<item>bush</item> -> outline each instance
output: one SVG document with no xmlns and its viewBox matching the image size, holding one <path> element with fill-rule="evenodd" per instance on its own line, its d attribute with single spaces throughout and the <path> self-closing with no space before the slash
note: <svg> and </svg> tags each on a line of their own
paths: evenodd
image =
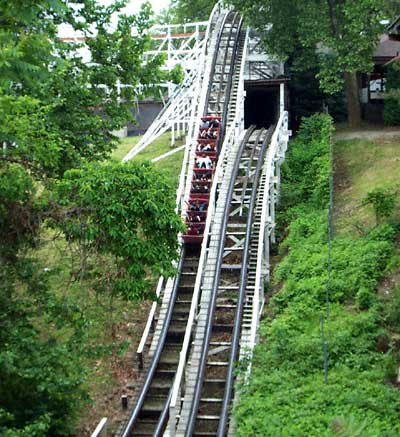
<svg viewBox="0 0 400 437">
<path fill-rule="evenodd" d="M 397 194 L 396 189 L 392 187 L 380 187 L 382 188 L 377 188 L 367 193 L 367 195 L 362 201 L 362 205 L 372 205 L 375 215 L 377 224 L 382 222 L 385 218 L 389 218 L 394 212 L 396 204 Z"/>
<path fill-rule="evenodd" d="M 282 209 L 286 209 L 306 202 L 310 202 L 316 206 L 326 208 L 329 198 L 329 180 L 328 176 L 330 171 L 330 142 L 332 130 L 332 120 L 330 116 L 323 114 L 317 114 L 302 121 L 301 128 L 296 138 L 292 143 L 287 155 L 286 160 L 282 168 L 282 178 L 283 182 L 282 191 Z"/>
<path fill-rule="evenodd" d="M 388 66 L 386 88 L 387 94 L 384 101 L 384 121 L 386 125 L 400 125 L 400 67 L 397 63 L 393 63 Z"/>
</svg>

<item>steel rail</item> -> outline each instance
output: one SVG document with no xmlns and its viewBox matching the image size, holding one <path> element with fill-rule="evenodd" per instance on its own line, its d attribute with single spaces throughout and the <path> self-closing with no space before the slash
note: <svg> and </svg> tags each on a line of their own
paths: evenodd
<svg viewBox="0 0 400 437">
<path fill-rule="evenodd" d="M 247 378 L 251 370 L 253 352 L 256 341 L 256 336 L 260 315 L 260 307 L 262 307 L 260 296 L 262 295 L 263 267 L 263 252 L 267 243 L 265 240 L 266 227 L 269 221 L 270 210 L 270 206 L 273 201 L 270 195 L 270 185 L 274 175 L 274 165 L 280 146 L 280 135 L 286 137 L 281 141 L 285 144 L 284 153 L 286 149 L 289 133 L 287 130 L 288 116 L 287 111 L 283 111 L 281 114 L 274 131 L 264 164 L 266 185 L 266 194 L 263 198 L 260 227 L 260 232 L 257 247 L 257 254 L 256 279 L 254 289 L 254 294 L 251 329 L 250 331 L 249 358 L 250 358 L 248 368 L 247 366 L 245 377 Z"/>
<path fill-rule="evenodd" d="M 216 101 L 219 103 L 219 102 L 221 95 L 222 87 L 224 76 L 226 76 L 225 69 L 225 68 L 227 61 L 231 41 L 234 27 L 237 17 L 240 16 L 236 12 L 233 17 L 231 27 L 229 33 L 227 44 L 222 64 L 222 69 L 220 75 L 219 83 L 219 87 Z M 231 62 L 233 57 L 232 55 L 231 60 Z M 234 47 L 231 48 L 234 49 Z"/>
<path fill-rule="evenodd" d="M 178 213 L 181 205 L 181 199 L 184 189 L 184 180 L 189 158 L 189 148 L 184 145 L 177 149 L 185 148 L 185 152 L 178 186 L 176 194 L 176 205 L 175 212 Z M 154 302 L 150 311 L 146 326 L 137 350 L 137 355 L 139 358 L 139 363 L 143 363 L 143 352 L 145 343 L 147 340 L 151 327 L 153 323 L 156 310 L 157 302 Z M 196 23 L 195 24 L 207 24 L 207 28 L 204 46 L 204 53 L 206 50 L 206 44 L 211 30 L 213 18 L 218 8 L 218 4 L 216 4 L 211 13 L 209 21 Z M 160 289 L 164 278 L 160 276 L 156 293 L 158 298 L 160 294 Z M 151 28 L 160 28 L 164 26 L 155 25 Z M 177 27 L 181 25 L 172 25 L 169 27 Z M 196 124 L 194 118 L 192 121 L 192 125 Z M 155 162 L 158 158 L 151 161 Z M 143 366 L 139 365 L 139 369 Z M 205 52 L 202 56 L 205 57 Z M 173 153 L 174 151 L 167 153 Z"/>
<path fill-rule="evenodd" d="M 218 53 L 221 43 L 221 41 L 225 26 L 228 19 L 232 14 L 235 14 L 231 11 L 226 14 L 225 15 L 222 23 L 217 35 L 216 42 L 216 46 L 210 70 L 213 76 L 215 74 L 215 70 L 216 62 L 218 57 Z M 205 102 L 203 113 L 203 116 L 206 116 L 208 113 L 208 108 L 210 97 L 213 81 L 209 80 Z"/>
<path fill-rule="evenodd" d="M 241 27 L 244 20 L 239 16 L 239 22 L 235 40 L 234 48 L 231 59 L 230 71 L 229 72 L 228 79 L 225 91 L 224 101 L 224 105 L 222 113 L 222 125 L 220 129 L 220 138 L 217 145 L 217 150 L 219 150 L 226 132 L 227 121 L 227 117 L 229 106 L 230 101 L 229 97 L 231 93 L 232 83 L 232 77 L 233 79 L 235 61 L 238 49 L 238 45 L 241 33 Z"/>
<path fill-rule="evenodd" d="M 228 222 L 230 202 L 226 202 L 225 207 L 220 234 L 215 274 L 212 287 L 211 300 L 207 313 L 207 325 L 203 344 L 198 373 L 197 383 L 195 387 L 191 411 L 189 417 L 186 435 L 191 436 L 194 430 L 200 401 L 201 391 L 204 380 L 204 376 L 208 352 L 212 329 L 212 321 L 214 316 L 219 282 L 221 273 L 221 269 L 223 257 L 224 245 L 223 236 L 225 236 Z M 227 193 L 227 201 L 232 199 L 235 181 L 238 173 L 241 158 L 245 147 L 251 135 L 255 129 L 255 126 L 251 126 L 246 133 L 239 147 L 233 169 L 232 174 Z"/>
<path fill-rule="evenodd" d="M 251 152 L 245 176 L 242 190 L 242 194 L 240 200 L 241 206 L 240 215 L 242 215 L 243 211 L 243 206 L 248 184 L 251 168 L 252 162 L 254 158 L 256 150 L 256 147 L 254 147 Z M 259 144 L 261 136 L 267 133 L 263 131 L 265 129 L 260 129 L 258 133 L 257 137 L 255 141 L 255 144 Z"/>
<path fill-rule="evenodd" d="M 196 148 L 200 123 L 200 119 L 204 112 L 206 105 L 206 101 L 208 88 L 202 88 L 202 80 L 207 80 L 208 85 L 211 80 L 211 67 L 212 61 L 207 63 L 207 54 L 209 50 L 213 49 L 213 59 L 218 49 L 217 41 L 218 35 L 218 30 L 215 36 L 213 34 L 217 26 L 221 26 L 227 12 L 223 9 L 220 1 L 215 4 L 211 14 L 205 40 L 204 50 L 202 63 L 203 63 L 202 73 L 199 73 L 197 78 L 194 101 L 196 109 L 192 111 L 192 115 L 187 138 L 191 138 L 187 143 L 188 155 L 188 161 L 191 165 L 186 173 L 186 181 L 183 177 L 182 181 L 184 188 L 183 192 L 184 194 L 181 198 L 181 214 L 183 218 L 186 213 L 186 204 L 183 199 L 188 198 L 190 192 Z"/>
<path fill-rule="evenodd" d="M 239 291 L 232 333 L 231 346 L 225 389 L 217 434 L 218 437 L 224 437 L 226 434 L 226 429 L 228 421 L 229 407 L 231 399 L 233 386 L 234 374 L 234 363 L 236 362 L 239 348 L 241 329 L 241 323 L 246 292 L 251 235 L 254 218 L 254 209 L 256 201 L 258 186 L 265 154 L 275 128 L 271 127 L 267 131 L 260 150 L 254 176 L 251 196 L 249 206 L 246 227 L 245 241 L 239 285 Z"/>
<path fill-rule="evenodd" d="M 199 301 L 201 278 L 202 274 L 198 272 L 203 272 L 207 250 L 207 244 L 210 226 L 214 208 L 213 207 L 215 202 L 217 182 L 222 181 L 224 172 L 223 167 L 224 158 L 227 153 L 229 141 L 234 141 L 235 126 L 240 124 L 240 110 L 238 102 L 242 102 L 243 89 L 240 93 L 240 98 L 235 103 L 236 107 L 233 120 L 229 125 L 228 138 L 225 137 L 217 166 L 214 180 L 215 182 L 212 187 L 210 195 L 210 202 L 209 213 L 206 221 L 205 236 L 202 243 L 198 271 L 195 284 L 193 297 L 189 314 L 185 336 L 180 356 L 179 363 L 175 378 L 169 412 L 169 417 L 170 435 L 174 437 L 177 417 L 177 406 L 180 401 L 180 395 L 183 383 L 184 368 L 187 363 L 189 344 L 192 334 L 195 315 Z M 239 78 L 243 78 L 245 64 L 243 56 L 238 75 Z M 243 49 L 246 54 L 249 30 L 247 30 Z M 237 134 L 242 138 L 245 134 L 244 130 Z M 210 71 L 206 77 L 211 77 Z M 205 93 L 203 103 L 205 106 Z"/>
<path fill-rule="evenodd" d="M 162 436 L 169 416 L 169 408 L 173 392 L 173 390 L 174 384 L 172 384 L 170 389 L 168 393 L 168 396 L 161 413 L 155 430 L 153 434 L 153 437 L 158 437 Z"/>
<path fill-rule="evenodd" d="M 175 278 L 167 311 L 160 335 L 160 337 L 155 351 L 141 391 L 127 424 L 123 432 L 122 437 L 129 437 L 134 425 L 137 420 L 143 405 L 155 373 L 166 338 L 171 319 L 174 306 L 176 300 L 178 287 L 180 279 L 180 273 L 182 268 L 185 255 L 185 250 L 182 246 L 179 262 L 177 267 L 179 274 Z"/>
<path fill-rule="evenodd" d="M 173 389 L 173 383 L 169 391 L 167 399 L 165 403 L 162 411 L 158 420 L 156 428 L 153 435 L 158 436 L 162 435 L 163 431 L 164 431 L 169 414 L 169 405 L 172 397 Z M 213 60 L 213 68 L 215 69 L 216 60 L 218 56 L 218 52 L 220 48 L 223 33 L 228 17 L 231 13 L 225 15 L 222 23 L 218 33 L 217 40 L 216 49 L 214 53 Z M 208 107 L 208 102 L 209 96 L 207 94 L 205 107 Z M 212 80 L 209 83 L 209 91 L 211 88 Z M 214 69 L 210 70 L 214 73 Z M 236 17 L 236 15 L 233 16 Z"/>
</svg>

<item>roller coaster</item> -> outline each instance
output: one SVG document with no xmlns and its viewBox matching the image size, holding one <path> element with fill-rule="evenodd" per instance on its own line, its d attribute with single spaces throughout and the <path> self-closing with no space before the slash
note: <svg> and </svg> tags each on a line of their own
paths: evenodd
<svg viewBox="0 0 400 437">
<path fill-rule="evenodd" d="M 267 128 L 251 126 L 244 130 L 244 78 L 250 31 L 244 28 L 242 16 L 218 3 L 213 10 L 206 30 L 198 75 L 192 75 L 171 98 L 169 103 L 154 122 L 153 133 L 157 131 L 176 103 L 191 89 L 190 120 L 186 121 L 188 133 L 177 196 L 177 210 L 187 225 L 187 231 L 180 236 L 181 249 L 175 278 L 159 278 L 156 292 L 161 303 L 159 309 L 154 302 L 138 351 L 138 358 L 142 370 L 128 418 L 115 435 L 122 436 L 219 436 L 234 435 L 235 425 L 231 412 L 238 395 L 234 390 L 236 362 L 243 357 L 251 364 L 251 356 L 257 337 L 257 328 L 264 301 L 264 284 L 269 280 L 269 249 L 275 238 L 275 206 L 279 199 L 280 167 L 283 162 L 290 133 L 287 126 L 288 115 L 281 105 L 278 120 Z M 147 354 L 145 349 L 150 329 L 155 326 Z M 144 147 L 143 143 L 127 155 L 126 161 Z"/>
</svg>

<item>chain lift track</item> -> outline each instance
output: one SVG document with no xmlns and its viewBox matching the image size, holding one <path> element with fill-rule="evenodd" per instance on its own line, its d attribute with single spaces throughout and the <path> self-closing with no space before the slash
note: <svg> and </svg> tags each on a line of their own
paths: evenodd
<svg viewBox="0 0 400 437">
<path fill-rule="evenodd" d="M 211 190 L 207 217 L 202 245 L 194 247 L 183 245 L 177 266 L 178 276 L 167 280 L 160 278 L 157 288 L 157 294 L 162 302 L 158 312 L 154 303 L 138 351 L 139 361 L 143 371 L 133 398 L 133 408 L 127 420 L 121 427 L 116 436 L 217 436 L 234 435 L 234 424 L 230 417 L 231 408 L 237 397 L 233 389 L 234 380 L 233 367 L 238 358 L 248 357 L 255 345 L 259 320 L 263 304 L 263 290 L 265 281 L 269 279 L 269 244 L 275 240 L 275 205 L 279 196 L 280 170 L 290 133 L 287 127 L 288 116 L 281 106 L 281 114 L 276 127 L 258 130 L 253 127 L 243 131 L 243 114 L 245 59 L 248 48 L 249 31 L 241 31 L 242 19 L 236 12 L 224 9 L 218 2 L 211 15 L 203 44 L 202 66 L 191 80 L 189 87 L 193 93 L 188 136 L 177 196 L 177 211 L 185 218 L 193 173 L 200 117 L 207 114 L 216 114 L 222 118 L 218 161 Z M 183 97 L 180 90 L 159 115 L 161 119 Z M 157 313 L 157 320 L 148 353 L 144 352 Z M 135 153 L 131 152 L 124 160 L 130 159 Z"/>
</svg>

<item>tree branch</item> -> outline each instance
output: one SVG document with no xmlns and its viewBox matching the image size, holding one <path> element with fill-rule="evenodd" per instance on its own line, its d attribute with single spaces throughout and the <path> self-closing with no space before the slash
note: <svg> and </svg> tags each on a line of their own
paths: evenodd
<svg viewBox="0 0 400 437">
<path fill-rule="evenodd" d="M 330 19 L 333 36 L 337 37 L 341 37 L 341 35 L 338 22 L 335 11 L 335 0 L 327 0 L 329 11 L 329 17 Z"/>
</svg>

